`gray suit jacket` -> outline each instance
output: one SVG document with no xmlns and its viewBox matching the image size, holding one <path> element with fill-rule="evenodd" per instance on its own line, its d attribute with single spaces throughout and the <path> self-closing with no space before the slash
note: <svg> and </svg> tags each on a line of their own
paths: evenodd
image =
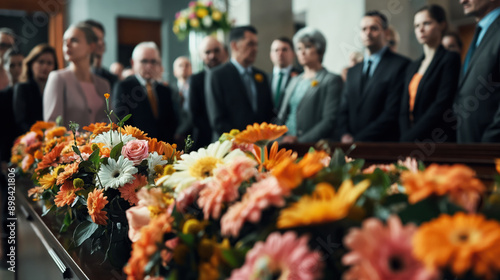
<svg viewBox="0 0 500 280">
<path fill-rule="evenodd" d="M 88 125 L 93 122 L 108 122 L 105 112 L 105 93 L 110 93 L 110 87 L 108 82 L 104 79 L 92 73 L 92 79 L 98 94 L 103 99 L 102 106 L 97 111 L 96 120 L 91 120 L 88 103 L 84 93 L 77 78 L 69 68 L 65 68 L 57 71 L 52 71 L 49 75 L 43 95 L 43 115 L 45 121 L 55 121 L 58 116 L 62 116 L 64 125 L 67 127 L 70 121 L 78 123 L 82 127 Z"/>
<path fill-rule="evenodd" d="M 337 117 L 339 109 L 343 82 L 340 76 L 329 72 L 324 68 L 318 72 L 316 79 L 319 83 L 315 86 L 310 88 L 303 98 L 297 109 L 297 134 L 298 142 L 315 142 L 321 139 L 333 139 L 336 131 Z M 278 123 L 283 124 L 286 122 L 288 116 L 290 99 L 298 83 L 302 78 L 304 74 L 303 73 L 292 79 L 286 90 L 285 95 L 278 114 Z"/>
<path fill-rule="evenodd" d="M 500 142 L 500 35 L 500 17 L 498 17 L 489 28 L 474 53 L 472 57 L 466 72 L 462 73 L 455 102 L 454 109 L 457 120 L 457 143 L 485 142 Z M 452 119 L 451 112 L 446 116 Z"/>
</svg>

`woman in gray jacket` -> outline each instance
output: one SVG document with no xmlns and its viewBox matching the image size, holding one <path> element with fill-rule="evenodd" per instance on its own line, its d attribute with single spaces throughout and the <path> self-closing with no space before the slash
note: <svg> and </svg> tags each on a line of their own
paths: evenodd
<svg viewBox="0 0 500 280">
<path fill-rule="evenodd" d="M 340 76 L 329 72 L 322 66 L 323 59 L 326 47 L 326 40 L 322 33 L 316 29 L 305 27 L 297 32 L 293 39 L 296 50 L 297 58 L 299 62 L 304 68 L 304 72 L 290 81 L 290 84 L 285 93 L 284 99 L 278 114 L 278 122 L 287 125 L 289 130 L 282 140 L 283 143 L 308 142 L 315 142 L 321 139 L 332 139 L 335 134 L 336 123 L 340 100 L 343 82 Z"/>
</svg>

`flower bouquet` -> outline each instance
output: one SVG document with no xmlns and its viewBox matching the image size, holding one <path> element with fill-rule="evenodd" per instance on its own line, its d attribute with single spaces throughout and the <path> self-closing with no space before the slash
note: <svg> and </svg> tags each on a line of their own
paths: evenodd
<svg viewBox="0 0 500 280">
<path fill-rule="evenodd" d="M 173 32 L 177 35 L 180 40 L 184 40 L 190 31 L 200 31 L 209 34 L 219 29 L 226 31 L 230 30 L 231 25 L 228 19 L 227 13 L 218 9 L 214 6 L 212 1 L 191 1 L 187 9 L 185 9 L 176 13 L 173 28 Z"/>
<path fill-rule="evenodd" d="M 96 123 L 83 127 L 84 132 L 79 131 L 78 125 L 72 123 L 69 130 L 50 122 L 36 122 L 28 133 L 19 137 L 13 146 L 11 162 L 19 167 L 20 172 L 32 175 L 35 185 L 27 194 L 35 200 L 41 200 L 44 205 L 44 215 L 52 214 L 62 218 L 60 232 L 71 230 L 75 247 L 79 246 L 90 239 L 92 253 L 101 248 L 107 252 L 112 264 L 121 268 L 129 257 L 131 241 L 127 238 L 128 228 L 125 210 L 138 203 L 136 191 L 142 187 L 154 184 L 155 180 L 164 175 L 170 170 L 167 166 L 175 161 L 180 154 L 176 151 L 176 147 L 153 138 L 135 127 L 123 125 L 130 115 L 116 123 Z M 109 95 L 105 95 L 108 106 L 108 115 L 111 119 L 108 100 Z"/>
<path fill-rule="evenodd" d="M 220 140 L 206 147 L 182 156 L 173 163 L 174 172 L 161 177 L 156 183 L 156 187 L 144 187 L 138 193 L 139 203 L 127 211 L 130 227 L 129 236 L 133 242 L 131 257 L 124 270 L 130 279 L 496 279 L 500 271 L 500 222 L 500 196 L 494 192 L 487 195 L 487 189 L 476 177 L 471 169 L 462 165 L 446 166 L 431 165 L 427 168 L 411 159 L 396 164 L 375 166 L 364 169 L 363 159 L 351 159 L 338 149 L 331 157 L 323 151 L 312 150 L 301 158 L 291 150 L 279 149 L 276 142 L 269 147 L 268 142 L 286 133 L 286 127 L 264 124 L 249 126 L 242 132 L 235 131 L 221 136 Z"/>
</svg>

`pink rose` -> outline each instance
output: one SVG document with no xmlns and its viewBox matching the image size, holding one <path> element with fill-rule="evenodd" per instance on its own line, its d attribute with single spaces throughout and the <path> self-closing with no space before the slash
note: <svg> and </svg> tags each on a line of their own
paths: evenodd
<svg viewBox="0 0 500 280">
<path fill-rule="evenodd" d="M 141 228 L 149 224 L 150 220 L 150 212 L 146 206 L 135 206 L 126 210 L 126 215 L 129 225 L 129 230 L 128 234 L 129 238 L 133 243 L 140 239 L 141 233 L 140 235 Z"/>
<path fill-rule="evenodd" d="M 207 6 L 212 6 L 213 4 L 212 0 L 211 2 L 210 0 L 207 4 Z"/>
<path fill-rule="evenodd" d="M 145 140 L 132 140 L 127 143 L 122 149 L 122 155 L 133 162 L 135 166 L 136 165 L 139 165 L 142 161 L 148 157 L 148 142 Z"/>
<path fill-rule="evenodd" d="M 187 5 L 190 7 L 194 7 L 198 4 L 197 3 L 196 1 L 192 1 Z"/>
<path fill-rule="evenodd" d="M 175 18 L 178 19 L 180 16 L 180 12 L 178 12 L 175 14 Z"/>
</svg>

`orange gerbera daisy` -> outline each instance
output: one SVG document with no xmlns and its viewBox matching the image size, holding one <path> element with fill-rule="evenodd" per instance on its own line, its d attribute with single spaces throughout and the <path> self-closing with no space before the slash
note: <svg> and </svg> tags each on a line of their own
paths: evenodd
<svg viewBox="0 0 500 280">
<path fill-rule="evenodd" d="M 131 256 L 127 264 L 123 270 L 128 275 L 127 279 L 137 279 L 135 280 L 144 279 L 145 268 L 151 257 L 158 249 L 157 244 L 161 243 L 162 240 L 165 233 L 171 232 L 172 229 L 171 224 L 172 220 L 167 214 L 163 214 L 151 220 L 149 224 L 141 229 L 140 239 L 132 244 L 132 249 Z"/>
<path fill-rule="evenodd" d="M 148 140 L 147 133 L 145 133 L 139 129 L 135 127 L 129 125 L 125 125 L 121 131 L 122 134 L 125 134 L 130 135 L 140 140 Z"/>
<path fill-rule="evenodd" d="M 79 165 L 78 161 L 73 163 L 69 164 L 65 167 L 64 171 L 57 175 L 57 182 L 55 182 L 59 185 L 62 184 L 74 174 L 78 171 Z"/>
<path fill-rule="evenodd" d="M 169 159 L 175 156 L 176 159 L 180 159 L 181 152 L 180 151 L 176 151 L 177 145 L 175 144 L 171 145 L 163 141 L 159 141 L 155 138 L 152 138 L 148 140 L 148 144 L 149 152 L 151 153 L 156 152 L 160 155 L 164 155 L 164 158 Z"/>
<path fill-rule="evenodd" d="M 38 200 L 40 195 L 43 193 L 44 189 L 43 187 L 40 187 L 36 186 L 38 187 L 34 187 L 28 190 L 28 197 L 34 196 L 33 199 L 35 201 L 37 201 Z"/>
<path fill-rule="evenodd" d="M 401 179 L 409 198 L 410 203 L 415 203 L 428 197 L 433 194 L 440 196 L 448 194 L 451 198 L 457 202 L 464 202 L 461 198 L 465 194 L 469 197 L 479 199 L 480 195 L 484 193 L 486 189 L 482 182 L 475 177 L 475 172 L 467 166 L 458 164 L 452 166 L 432 164 L 425 171 L 416 173 L 409 171 L 404 171 L 401 175 Z M 465 203 L 470 203 L 470 201 L 465 201 Z M 462 206 L 467 207 L 461 203 Z"/>
<path fill-rule="evenodd" d="M 88 194 L 87 203 L 88 212 L 93 222 L 100 225 L 107 225 L 107 221 L 108 217 L 106 216 L 107 212 L 102 210 L 108 202 L 107 197 L 104 196 L 102 189 L 96 189 Z"/>
<path fill-rule="evenodd" d="M 62 207 L 65 205 L 71 205 L 76 197 L 76 191 L 78 191 L 82 188 L 75 189 L 72 181 L 69 180 L 64 182 L 60 189 L 55 197 L 54 202 L 57 207 Z"/>
<path fill-rule="evenodd" d="M 111 129 L 111 125 L 105 122 L 96 122 L 98 123 L 93 123 L 87 126 L 84 126 L 83 129 L 84 130 L 91 132 L 95 135 L 101 134 L 101 133 L 109 131 Z M 113 130 L 117 129 L 118 127 L 114 122 L 113 125 Z"/>
<path fill-rule="evenodd" d="M 254 123 L 254 125 L 248 125 L 246 129 L 235 136 L 236 143 L 246 143 L 260 145 L 258 146 L 265 145 L 269 141 L 276 139 L 281 136 L 289 130 L 286 126 L 280 126 L 273 124 L 267 124 L 265 121 L 261 124 Z"/>
<path fill-rule="evenodd" d="M 36 123 L 31 126 L 30 131 L 36 132 L 38 136 L 43 137 L 44 133 L 44 131 L 57 125 L 53 122 L 51 122 L 37 121 Z"/>
<path fill-rule="evenodd" d="M 497 221 L 487 220 L 482 215 L 470 214 L 460 212 L 452 216 L 443 214 L 438 218 L 429 222 L 422 224 L 413 238 L 414 255 L 430 268 L 442 268 L 449 267 L 456 275 L 462 275 L 471 269 L 478 276 L 492 279 L 495 273 L 500 271 L 500 229 L 500 225 Z"/>
<path fill-rule="evenodd" d="M 303 180 L 302 171 L 299 165 L 295 163 L 292 159 L 288 158 L 283 158 L 279 164 L 272 169 L 271 174 L 276 177 L 279 183 L 283 188 L 292 189 L 296 188 Z"/>
<path fill-rule="evenodd" d="M 25 148 L 24 152 L 27 154 L 33 154 L 42 147 L 42 142 L 37 142 Z"/>
<path fill-rule="evenodd" d="M 278 151 L 278 146 L 279 148 L 278 142 L 274 142 L 271 147 L 268 154 L 267 146 L 265 149 L 265 157 L 263 165 L 267 170 L 271 170 L 282 161 L 286 158 L 288 158 L 295 162 L 297 157 L 297 153 L 291 150 L 287 150 L 284 148 Z M 254 154 L 260 166 L 262 166 L 261 153 L 261 149 L 258 145 L 254 145 Z"/>
<path fill-rule="evenodd" d="M 327 183 L 321 183 L 317 185 L 315 190 L 311 196 L 303 196 L 300 200 L 289 207 L 281 211 L 277 224 L 278 228 L 286 228 L 326 223 L 338 220 L 347 216 L 351 207 L 362 193 L 369 187 L 370 183 L 367 179 L 355 185 L 351 180 L 345 180 L 336 193 L 334 187 Z"/>
<path fill-rule="evenodd" d="M 56 137 L 59 137 L 64 136 L 64 135 L 66 132 L 67 131 L 65 127 L 58 126 L 60 127 L 54 127 L 47 130 L 46 129 L 45 135 L 46 139 L 52 139 Z"/>
<path fill-rule="evenodd" d="M 302 171 L 302 176 L 305 178 L 309 178 L 313 176 L 325 167 L 325 165 L 328 165 L 330 157 L 325 151 L 313 151 L 315 152 L 308 153 L 304 156 L 298 164 Z"/>
<path fill-rule="evenodd" d="M 35 170 L 35 172 L 37 172 L 50 166 L 55 166 L 57 165 L 61 155 L 61 153 L 65 146 L 65 143 L 60 143 L 55 146 L 52 150 L 44 155 L 41 162 L 37 164 L 39 165 L 38 166 Z"/>
</svg>

